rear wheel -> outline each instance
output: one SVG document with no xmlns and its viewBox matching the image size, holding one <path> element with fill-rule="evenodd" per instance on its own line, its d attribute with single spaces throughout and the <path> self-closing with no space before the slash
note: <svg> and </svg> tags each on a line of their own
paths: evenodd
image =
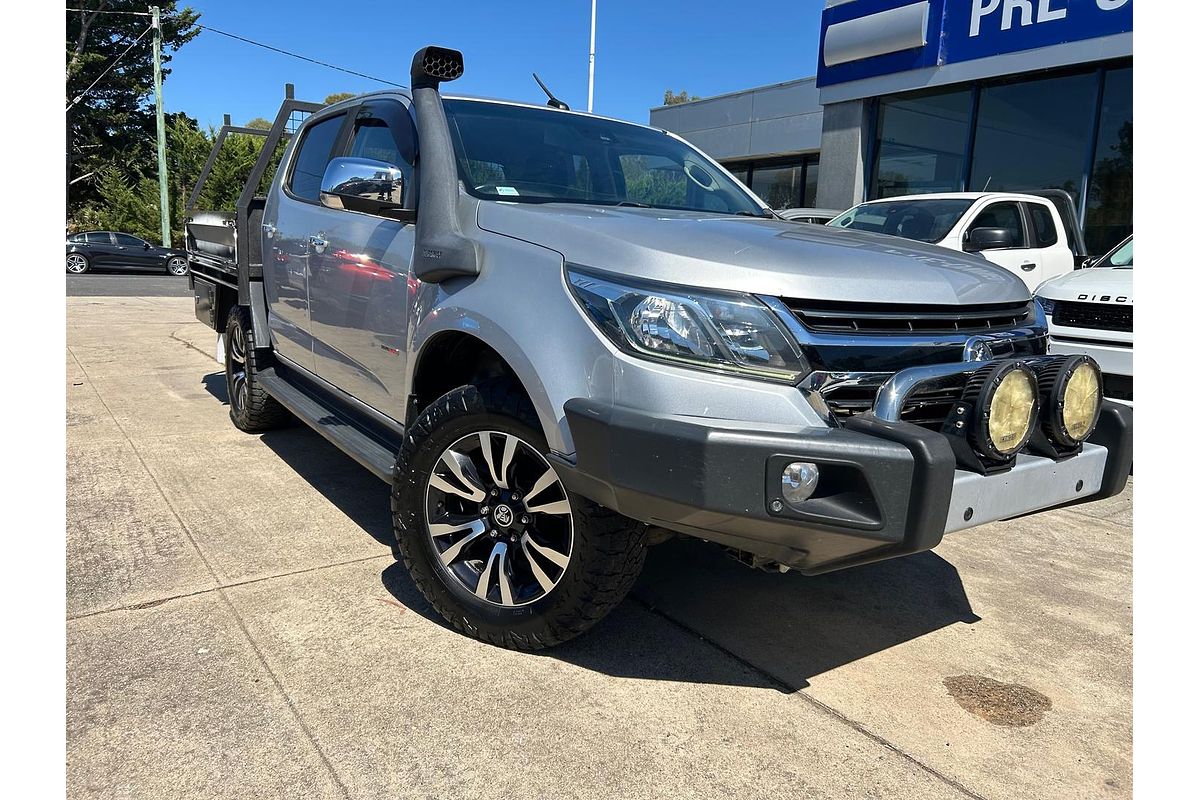
<svg viewBox="0 0 1200 800">
<path fill-rule="evenodd" d="M 284 426 L 289 420 L 289 412 L 263 389 L 258 383 L 258 371 L 267 352 L 255 348 L 253 331 L 251 327 L 249 310 L 243 306 L 234 306 L 229 313 L 225 343 L 225 362 L 230 412 L 230 417 L 237 428 L 249 432 L 260 432 Z"/>
<path fill-rule="evenodd" d="M 547 458 L 548 449 L 528 398 L 506 379 L 452 390 L 433 404 L 411 425 L 397 460 L 392 501 L 394 526 L 399 552 L 415 583 L 435 609 L 457 629 L 483 641 L 516 649 L 539 649 L 567 641 L 597 623 L 625 597 L 643 566 L 646 528 L 567 490 Z"/>
<path fill-rule="evenodd" d="M 170 258 L 167 262 L 166 269 L 169 274 L 176 276 L 185 276 L 188 271 L 188 264 L 186 259 L 182 257 L 177 256 Z"/>
<path fill-rule="evenodd" d="M 90 263 L 87 257 L 78 253 L 69 253 L 66 257 L 66 271 L 73 274 L 83 274 L 89 271 L 90 267 Z"/>
</svg>

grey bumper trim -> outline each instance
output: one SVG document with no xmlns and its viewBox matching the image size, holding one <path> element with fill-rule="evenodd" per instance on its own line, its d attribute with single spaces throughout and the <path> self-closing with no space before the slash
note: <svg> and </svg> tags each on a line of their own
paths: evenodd
<svg viewBox="0 0 1200 800">
<path fill-rule="evenodd" d="M 944 533 L 951 533 L 995 521 L 1007 519 L 1091 496 L 1100 491 L 1109 454 L 1106 448 L 1085 442 L 1079 455 L 1060 461 L 1024 454 L 1020 455 L 1011 470 L 988 476 L 956 469 Z"/>
</svg>

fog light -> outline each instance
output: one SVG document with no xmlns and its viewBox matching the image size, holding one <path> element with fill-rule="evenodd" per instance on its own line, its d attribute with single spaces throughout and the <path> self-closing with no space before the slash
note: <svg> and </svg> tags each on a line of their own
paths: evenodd
<svg viewBox="0 0 1200 800">
<path fill-rule="evenodd" d="M 811 497 L 816 488 L 819 477 L 819 470 L 816 464 L 809 462 L 794 462 L 787 465 L 782 474 L 782 495 L 786 502 L 793 507 L 798 507 Z"/>
</svg>

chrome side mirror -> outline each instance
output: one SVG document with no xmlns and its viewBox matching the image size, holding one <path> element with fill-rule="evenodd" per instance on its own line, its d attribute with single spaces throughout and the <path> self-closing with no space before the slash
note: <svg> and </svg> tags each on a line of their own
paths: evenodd
<svg viewBox="0 0 1200 800">
<path fill-rule="evenodd" d="M 395 217 L 404 212 L 405 182 L 402 171 L 397 167 L 385 162 L 368 159 L 343 157 L 330 160 L 321 182 L 320 200 L 323 205 L 329 208 Z"/>
</svg>

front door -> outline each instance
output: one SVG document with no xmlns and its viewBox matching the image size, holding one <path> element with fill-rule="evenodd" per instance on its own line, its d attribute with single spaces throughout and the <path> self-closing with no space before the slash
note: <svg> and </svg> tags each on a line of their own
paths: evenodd
<svg viewBox="0 0 1200 800">
<path fill-rule="evenodd" d="M 113 233 L 117 251 L 117 257 L 122 267 L 145 270 L 158 268 L 161 264 L 162 260 L 148 243 L 141 239 L 125 233 Z"/>
<path fill-rule="evenodd" d="M 309 220 L 309 235 L 324 244 L 310 256 L 309 298 L 314 370 L 319 376 L 373 408 L 396 420 L 404 419 L 404 383 L 410 291 L 415 289 L 415 281 L 410 282 L 410 269 L 415 237 L 415 224 L 363 213 L 317 207 Z M 415 129 L 407 107 L 398 100 L 379 99 L 357 108 L 345 155 L 388 163 L 400 169 L 403 175 L 402 203 L 414 195 Z"/>
<path fill-rule="evenodd" d="M 1019 203 L 1014 201 L 998 201 L 983 207 L 969 224 L 964 234 L 964 246 L 973 229 L 982 228 L 999 228 L 1008 230 L 1012 234 L 1013 247 L 986 250 L 979 253 L 985 258 L 1022 278 L 1031 290 L 1041 282 L 1041 258 L 1038 249 L 1031 248 Z"/>
</svg>

